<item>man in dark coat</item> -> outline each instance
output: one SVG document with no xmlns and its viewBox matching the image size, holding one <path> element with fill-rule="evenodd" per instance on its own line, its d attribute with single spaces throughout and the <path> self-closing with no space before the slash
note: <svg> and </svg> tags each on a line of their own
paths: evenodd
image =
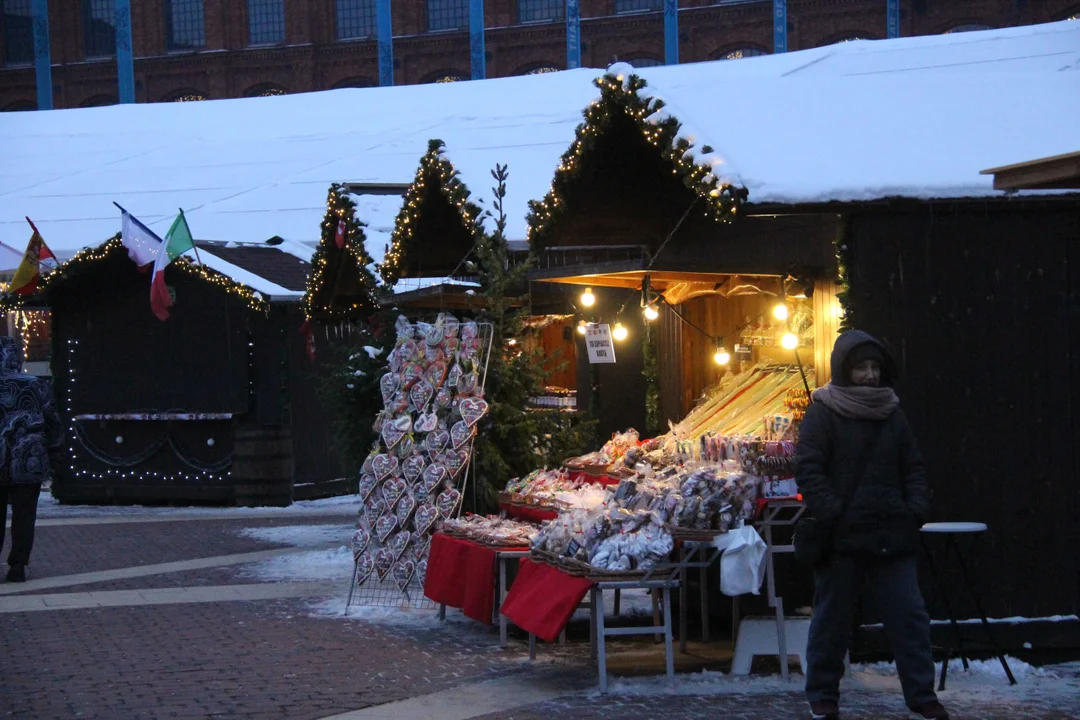
<svg viewBox="0 0 1080 720">
<path fill-rule="evenodd" d="M 51 386 L 48 381 L 23 373 L 21 348 L 16 338 L 0 337 L 0 546 L 2 546 L 8 503 L 12 506 L 12 540 L 8 558 L 9 570 L 5 579 L 10 582 L 23 582 L 33 543 L 38 499 L 43 481 L 50 478 L 64 440 L 64 430 L 53 400 Z"/>
<path fill-rule="evenodd" d="M 832 383 L 816 391 L 801 427 L 796 460 L 796 478 L 811 515 L 832 527 L 831 551 L 815 569 L 815 599 L 808 644 L 806 691 L 814 719 L 838 719 L 839 687 L 850 642 L 853 606 L 867 577 L 883 614 L 885 632 L 893 650 L 906 704 L 922 718 L 949 718 L 934 692 L 934 664 L 931 650 L 929 618 L 917 583 L 916 562 L 919 529 L 928 517 L 929 496 L 923 461 L 913 434 L 892 387 L 898 374 L 894 359 L 879 341 L 861 330 L 841 333 L 831 354 Z"/>
</svg>

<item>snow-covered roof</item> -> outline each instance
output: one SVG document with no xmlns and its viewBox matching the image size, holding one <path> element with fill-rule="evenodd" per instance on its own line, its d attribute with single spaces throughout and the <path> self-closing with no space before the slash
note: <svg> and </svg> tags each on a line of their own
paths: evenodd
<svg viewBox="0 0 1080 720">
<path fill-rule="evenodd" d="M 497 162 L 509 165 L 507 207 L 509 239 L 523 240 L 528 200 L 543 198 L 586 106 L 600 94 L 591 82 L 599 71 L 586 69 L 476 82 L 338 90 L 283 96 L 184 103 L 141 104 L 0 115 L 0 242 L 21 250 L 30 236 L 24 215 L 34 219 L 49 246 L 63 259 L 81 247 L 98 245 L 119 230 L 118 201 L 153 229 L 162 233 L 182 206 L 198 240 L 260 243 L 275 235 L 314 248 L 330 182 L 410 183 L 432 137 L 445 141 L 446 153 L 481 206 L 490 207 L 491 170 Z M 714 147 L 718 173 L 750 189 L 749 202 L 799 202 L 864 199 L 887 196 L 956 197 L 993 194 L 991 179 L 978 173 L 986 168 L 1080 149 L 1080 24 L 1068 21 L 1046 25 L 895 40 L 853 42 L 787 54 L 636 70 L 698 144 Z M 391 196 L 363 196 L 358 204 L 372 256 L 380 259 L 402 199 Z"/>
</svg>

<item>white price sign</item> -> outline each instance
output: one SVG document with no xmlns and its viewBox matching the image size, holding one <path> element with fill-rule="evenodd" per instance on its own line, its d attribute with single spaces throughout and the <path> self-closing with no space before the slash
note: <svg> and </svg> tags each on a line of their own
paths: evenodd
<svg viewBox="0 0 1080 720">
<path fill-rule="evenodd" d="M 591 324 L 586 327 L 585 335 L 588 357 L 590 364 L 612 363 L 616 362 L 612 337 L 609 325 L 605 324 Z"/>
</svg>

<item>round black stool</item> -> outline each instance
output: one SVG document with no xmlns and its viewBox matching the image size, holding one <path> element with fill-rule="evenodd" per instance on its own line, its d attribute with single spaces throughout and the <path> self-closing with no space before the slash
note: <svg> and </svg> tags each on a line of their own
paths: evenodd
<svg viewBox="0 0 1080 720">
<path fill-rule="evenodd" d="M 969 522 L 938 522 L 924 524 L 921 529 L 921 542 L 935 588 L 935 592 L 942 600 L 952 628 L 953 641 L 962 660 L 965 671 L 969 669 L 968 657 L 965 653 L 956 615 L 948 594 L 939 580 L 938 567 L 933 554 L 928 547 L 928 538 L 935 536 L 945 536 L 944 548 L 940 561 L 940 567 L 944 569 L 949 561 L 950 554 L 955 554 L 961 573 L 962 581 L 973 601 L 990 645 L 999 659 L 1011 686 L 1017 683 L 1000 647 L 995 640 L 980 599 L 969 577 L 966 564 L 957 537 L 964 536 L 974 537 L 988 530 L 987 525 L 983 523 Z M 941 671 L 938 690 L 943 691 L 945 687 L 948 664 L 953 652 L 953 645 L 948 645 L 946 649 Z"/>
</svg>

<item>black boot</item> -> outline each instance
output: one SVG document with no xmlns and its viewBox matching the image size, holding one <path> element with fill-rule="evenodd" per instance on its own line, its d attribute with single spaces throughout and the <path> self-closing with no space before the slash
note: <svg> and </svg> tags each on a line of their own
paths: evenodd
<svg viewBox="0 0 1080 720">
<path fill-rule="evenodd" d="M 25 564 L 17 563 L 10 565 L 9 570 L 6 576 L 6 580 L 9 582 L 26 582 Z"/>
</svg>

